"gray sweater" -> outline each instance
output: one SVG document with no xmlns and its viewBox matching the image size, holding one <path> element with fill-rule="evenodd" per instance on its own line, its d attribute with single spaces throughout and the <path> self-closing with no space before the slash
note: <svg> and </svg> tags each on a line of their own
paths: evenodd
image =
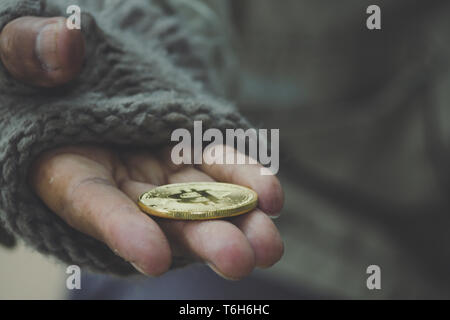
<svg viewBox="0 0 450 320">
<path fill-rule="evenodd" d="M 191 128 L 194 120 L 202 120 L 205 127 L 225 128 L 248 127 L 247 122 L 238 114 L 233 106 L 210 93 L 218 92 L 219 77 L 215 74 L 208 58 L 214 48 L 198 34 L 194 36 L 170 1 L 149 0 L 145 1 L 116 1 L 112 0 L 84 1 L 4 0 L 0 1 L 0 29 L 10 21 L 21 16 L 65 16 L 67 5 L 78 4 L 83 9 L 82 28 L 87 44 L 86 60 L 82 73 L 75 81 L 61 88 L 49 90 L 26 86 L 15 80 L 0 65 L 0 241 L 12 246 L 14 237 L 18 237 L 43 254 L 52 255 L 66 263 L 88 267 L 96 271 L 126 274 L 134 272 L 128 263 L 113 253 L 102 243 L 70 227 L 42 203 L 32 191 L 27 183 L 27 174 L 34 159 L 44 150 L 80 142 L 108 144 L 114 146 L 133 145 L 150 148 L 169 144 L 171 132 L 176 128 Z M 175 260 L 174 265 L 182 265 L 182 261 Z"/>
</svg>

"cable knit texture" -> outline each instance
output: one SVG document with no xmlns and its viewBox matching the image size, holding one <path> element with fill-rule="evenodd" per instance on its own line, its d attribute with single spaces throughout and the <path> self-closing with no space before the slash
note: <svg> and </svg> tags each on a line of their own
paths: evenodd
<svg viewBox="0 0 450 320">
<path fill-rule="evenodd" d="M 81 142 L 148 147 L 167 145 L 172 131 L 180 127 L 191 129 L 195 120 L 202 120 L 205 128 L 212 127 L 222 129 L 248 126 L 247 122 L 238 114 L 233 106 L 205 92 L 211 92 L 205 62 L 194 53 L 199 50 L 190 45 L 188 29 L 179 24 L 176 11 L 159 1 L 52 1 L 14 0 L 2 0 L 0 7 L 0 26 L 17 17 L 27 15 L 46 16 L 65 15 L 65 7 L 71 4 L 79 4 L 83 11 L 82 28 L 87 44 L 87 57 L 81 76 L 70 84 L 56 90 L 46 90 L 26 86 L 12 79 L 1 65 L 0 70 L 0 218 L 0 228 L 4 224 L 3 234 L 12 233 L 42 253 L 52 255 L 69 264 L 75 264 L 98 271 L 119 274 L 133 273 L 134 269 L 102 243 L 71 228 L 47 208 L 34 194 L 27 184 L 27 174 L 32 162 L 42 151 L 69 144 Z M 175 260 L 174 267 L 184 262 Z M 12 237 L 6 237 L 10 244 Z"/>
</svg>

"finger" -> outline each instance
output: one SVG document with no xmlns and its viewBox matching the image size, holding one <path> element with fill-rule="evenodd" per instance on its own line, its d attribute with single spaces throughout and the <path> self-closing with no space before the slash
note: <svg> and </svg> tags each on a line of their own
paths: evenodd
<svg viewBox="0 0 450 320">
<path fill-rule="evenodd" d="M 249 213 L 232 219 L 232 221 L 244 234 L 247 238 L 254 252 L 256 266 L 265 268 L 271 266 L 281 259 L 284 251 L 283 243 L 280 235 L 272 220 L 260 210 L 255 210 Z M 180 170 L 169 176 L 169 183 L 178 183 L 194 181 L 200 182 L 203 181 L 213 181 L 213 179 L 204 173 L 192 167 L 187 167 L 187 168 Z"/>
<path fill-rule="evenodd" d="M 167 271 L 171 263 L 171 251 L 167 239 L 160 228 L 156 223 L 137 208 L 136 204 L 117 188 L 108 170 L 97 162 L 78 155 L 70 154 L 59 154 L 55 156 L 44 156 L 40 158 L 33 169 L 32 183 L 37 193 L 50 209 L 59 215 L 69 224 L 79 231 L 86 233 L 104 242 L 116 253 L 134 265 L 142 272 L 149 275 L 159 275 Z"/>
<path fill-rule="evenodd" d="M 155 157 L 151 154 L 147 152 L 135 152 L 131 154 L 124 154 L 122 158 L 128 170 L 131 179 L 137 181 L 150 183 L 156 185 L 161 185 L 171 183 L 196 182 L 206 182 L 215 181 L 210 176 L 196 169 L 192 166 L 178 166 L 175 168 L 169 165 L 170 160 L 163 157 Z"/>
<path fill-rule="evenodd" d="M 255 266 L 255 255 L 249 242 L 241 230 L 229 222 L 222 220 L 190 221 L 171 221 L 163 220 L 159 222 L 169 239 L 173 241 L 182 249 L 190 252 L 195 256 L 206 262 L 211 268 L 215 272 L 226 279 L 235 280 L 241 279 L 251 273 Z"/>
<path fill-rule="evenodd" d="M 263 212 L 257 209 L 247 214 L 233 218 L 231 221 L 245 234 L 255 254 L 255 263 L 257 267 L 266 268 L 271 266 L 280 260 L 284 252 L 284 246 L 280 235 L 273 221 Z"/>
<path fill-rule="evenodd" d="M 281 259 L 284 251 L 283 243 L 280 235 L 273 221 L 265 214 L 259 210 L 255 210 L 249 213 L 232 219 L 232 221 L 244 234 L 247 238 L 254 252 L 256 266 L 265 268 L 271 266 Z M 169 176 L 169 183 L 178 183 L 195 181 L 199 182 L 206 181 L 213 181 L 213 179 L 204 173 L 192 167 L 188 167 L 182 169 Z"/>
<path fill-rule="evenodd" d="M 171 243 L 173 252 L 180 255 L 197 258 L 209 264 L 214 271 L 223 277 L 229 279 L 239 279 L 249 274 L 253 269 L 255 265 L 254 254 L 250 244 L 244 234 L 234 225 L 227 221 L 219 220 L 197 221 L 179 221 L 164 219 L 158 219 L 158 223 L 164 231 Z M 153 185 L 137 182 L 129 182 L 123 186 L 123 190 L 131 199 L 136 199 L 143 193 L 153 188 Z"/>
<path fill-rule="evenodd" d="M 52 87 L 64 84 L 75 78 L 80 71 L 83 63 L 84 57 L 85 44 L 83 36 L 80 30 L 69 30 L 66 26 L 66 19 L 62 17 L 47 18 L 35 17 L 21 17 L 11 22 L 5 26 L 0 35 L 0 57 L 6 69 L 10 72 L 13 77 L 26 83 L 32 85 L 44 87 Z"/>
<path fill-rule="evenodd" d="M 256 266 L 261 267 L 269 267 L 279 261 L 283 254 L 284 248 L 281 237 L 275 225 L 269 217 L 259 210 L 256 210 L 252 212 L 232 219 L 232 221 L 246 236 L 254 252 Z M 204 173 L 190 166 L 186 166 L 182 169 L 176 167 L 175 171 L 167 176 L 168 183 L 177 183 L 197 181 L 213 181 L 213 179 Z M 140 155 L 129 158 L 129 163 L 133 165 L 140 172 L 150 178 L 153 177 L 148 172 L 156 168 L 155 163 L 155 159 L 151 156 L 144 156 Z M 136 195 L 146 188 L 144 187 L 141 189 L 137 186 L 138 190 L 134 191 Z"/>
<path fill-rule="evenodd" d="M 125 152 L 121 155 L 121 159 L 125 165 L 128 171 L 130 179 L 140 182 L 147 182 L 156 185 L 161 185 L 165 183 L 166 179 L 166 175 L 159 161 L 151 154 L 143 151 L 144 152 Z"/>
<path fill-rule="evenodd" d="M 261 175 L 261 170 L 264 167 L 259 164 L 207 164 L 212 162 L 211 154 L 223 152 L 228 155 L 233 155 L 235 158 L 238 153 L 236 150 L 228 146 L 223 146 L 219 145 L 214 147 L 215 152 L 210 152 L 206 149 L 203 156 L 204 162 L 198 167 L 204 172 L 216 180 L 251 187 L 258 195 L 258 205 L 261 210 L 273 216 L 278 216 L 283 206 L 283 192 L 280 184 L 277 178 L 272 175 Z M 245 163 L 250 163 L 248 156 Z"/>
</svg>

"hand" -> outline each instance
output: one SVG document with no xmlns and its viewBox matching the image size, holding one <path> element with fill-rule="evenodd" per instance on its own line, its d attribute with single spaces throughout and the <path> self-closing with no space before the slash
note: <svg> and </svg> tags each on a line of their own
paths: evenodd
<svg viewBox="0 0 450 320">
<path fill-rule="evenodd" d="M 83 36 L 80 30 L 69 30 L 66 26 L 66 19 L 62 17 L 49 18 L 31 17 L 23 17 L 15 20 L 6 25 L 1 31 L 0 38 L 0 57 L 6 69 L 17 79 L 30 85 L 44 87 L 55 87 L 66 83 L 75 78 L 80 71 L 83 64 L 85 52 L 85 44 Z"/>
<path fill-rule="evenodd" d="M 284 199 L 278 180 L 272 176 L 260 176 L 259 165 L 203 165 L 199 167 L 170 165 L 167 151 L 152 153 L 148 151 L 121 152 L 97 146 L 74 146 L 51 151 L 42 155 L 35 163 L 31 171 L 30 181 L 34 189 L 50 209 L 60 216 L 73 227 L 104 242 L 119 255 L 134 265 L 143 273 L 156 276 L 168 270 L 173 256 L 188 257 L 206 262 L 218 273 L 227 278 L 238 279 L 248 274 L 255 267 L 269 267 L 278 261 L 283 253 L 283 244 L 280 236 L 272 221 L 266 214 L 279 214 Z M 23 17 L 10 22 L 0 33 L 0 57 L 7 70 L 16 78 L 34 86 L 55 87 L 66 83 L 76 77 L 83 65 L 85 45 L 82 34 L 77 30 L 68 30 L 65 26 L 65 18 L 47 18 Z M 226 220 L 190 222 L 153 219 L 140 211 L 136 205 L 136 199 L 142 193 L 160 184 L 179 182 L 214 180 L 234 183 L 252 187 L 259 194 L 259 209 L 245 215 Z"/>
<path fill-rule="evenodd" d="M 278 180 L 273 176 L 260 176 L 260 165 L 201 165 L 197 167 L 186 165 L 177 166 L 172 164 L 169 151 L 150 152 L 141 150 L 127 152 L 94 146 L 74 146 L 51 151 L 42 155 L 37 161 L 31 171 L 31 184 L 36 192 L 52 211 L 58 214 L 72 227 L 106 243 L 113 251 L 131 263 L 144 274 L 155 276 L 163 274 L 170 267 L 172 256 L 186 257 L 208 263 L 214 271 L 228 279 L 238 279 L 247 275 L 256 267 L 269 267 L 278 261 L 283 253 L 283 242 L 274 224 L 267 214 L 277 215 L 280 211 L 283 201 L 282 191 Z M 140 211 L 136 204 L 139 195 L 159 185 L 171 183 L 214 180 L 249 186 L 257 192 L 259 197 L 259 208 L 247 214 L 226 220 L 192 221 L 179 221 L 156 218 L 152 218 Z"/>
</svg>

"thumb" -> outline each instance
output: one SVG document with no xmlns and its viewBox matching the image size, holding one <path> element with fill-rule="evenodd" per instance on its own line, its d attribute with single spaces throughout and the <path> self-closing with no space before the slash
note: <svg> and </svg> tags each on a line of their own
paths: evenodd
<svg viewBox="0 0 450 320">
<path fill-rule="evenodd" d="M 84 60 L 85 44 L 83 36 L 80 30 L 69 30 L 66 26 L 66 19 L 63 17 L 45 18 L 35 17 L 21 17 L 11 22 L 5 26 L 0 35 L 0 57 L 5 67 L 11 74 L 15 78 L 31 85 L 45 87 L 53 87 L 64 84 L 75 78 L 80 71 Z"/>
</svg>

